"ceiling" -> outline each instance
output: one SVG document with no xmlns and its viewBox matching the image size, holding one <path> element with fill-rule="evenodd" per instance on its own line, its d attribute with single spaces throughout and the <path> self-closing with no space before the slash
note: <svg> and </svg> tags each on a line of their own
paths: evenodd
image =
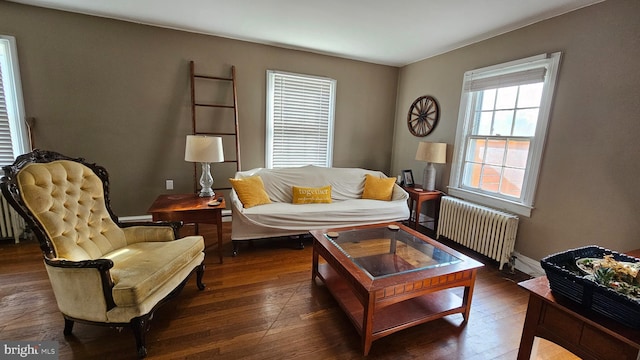
<svg viewBox="0 0 640 360">
<path fill-rule="evenodd" d="M 401 66 L 421 60 L 605 0 L 338 0 L 157 0 L 13 0 L 14 2 L 200 33 L 301 50 L 387 65 Z"/>
</svg>

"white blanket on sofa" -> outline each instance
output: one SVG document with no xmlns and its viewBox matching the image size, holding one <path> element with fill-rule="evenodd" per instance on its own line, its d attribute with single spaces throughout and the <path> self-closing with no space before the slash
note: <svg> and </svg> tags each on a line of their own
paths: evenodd
<svg viewBox="0 0 640 360">
<path fill-rule="evenodd" d="M 371 174 L 383 178 L 388 177 L 382 172 L 356 168 L 325 168 L 310 165 L 296 168 L 264 169 L 260 168 L 236 173 L 236 179 L 257 175 L 261 177 L 268 195 L 272 203 L 245 209 L 234 191 L 230 194 L 233 215 L 232 228 L 232 240 L 241 240 L 298 234 L 303 234 L 313 229 L 332 228 L 405 220 L 410 216 L 407 203 L 408 195 L 398 184 L 394 186 L 392 199 L 388 201 L 361 199 L 365 180 L 365 174 Z M 313 187 L 320 187 L 331 185 L 332 203 L 322 204 L 292 204 L 292 186 Z"/>
</svg>

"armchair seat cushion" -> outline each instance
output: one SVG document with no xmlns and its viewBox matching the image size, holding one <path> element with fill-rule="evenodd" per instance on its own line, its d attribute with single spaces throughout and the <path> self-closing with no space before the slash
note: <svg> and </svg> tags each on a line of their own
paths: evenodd
<svg viewBox="0 0 640 360">
<path fill-rule="evenodd" d="M 188 236 L 177 241 L 155 242 L 144 242 L 132 244 L 106 254 L 104 258 L 110 259 L 114 262 L 114 266 L 111 270 L 111 274 L 114 285 L 112 292 L 114 301 L 117 306 L 134 306 L 141 303 L 171 279 L 183 268 L 189 265 L 192 261 L 200 256 L 204 250 L 204 243 L 201 236 Z"/>
</svg>

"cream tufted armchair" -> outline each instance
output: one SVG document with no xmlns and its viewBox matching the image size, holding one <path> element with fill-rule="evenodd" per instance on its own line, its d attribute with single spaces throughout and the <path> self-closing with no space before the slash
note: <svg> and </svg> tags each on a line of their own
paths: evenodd
<svg viewBox="0 0 640 360">
<path fill-rule="evenodd" d="M 190 236 L 176 240 L 179 223 L 167 224 L 150 223 L 121 224 L 111 210 L 108 195 L 108 174 L 103 167 L 87 163 L 82 159 L 73 159 L 54 152 L 35 150 L 18 158 L 13 165 L 5 166 L 1 186 L 2 192 L 12 206 L 23 216 L 38 238 L 44 257 L 44 262 L 58 306 L 65 319 L 64 335 L 71 335 L 74 321 L 118 327 L 130 326 L 134 333 L 139 357 L 146 357 L 145 336 L 154 310 L 182 289 L 194 269 L 197 273 L 197 287 L 203 291 L 202 277 L 204 272 L 204 239 L 200 236 Z"/>
</svg>

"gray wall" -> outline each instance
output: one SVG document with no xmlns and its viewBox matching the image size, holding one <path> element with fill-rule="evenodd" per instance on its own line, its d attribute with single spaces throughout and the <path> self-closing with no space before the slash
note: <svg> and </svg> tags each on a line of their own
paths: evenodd
<svg viewBox="0 0 640 360">
<path fill-rule="evenodd" d="M 517 251 L 533 259 L 539 259 L 551 253 L 582 245 L 596 244 L 620 251 L 640 248 L 640 192 L 638 188 L 640 149 L 640 72 L 640 1 L 610 0 L 435 57 L 406 66 L 400 70 L 392 167 L 393 174 L 409 168 L 421 178 L 423 163 L 413 160 L 419 140 L 449 143 L 448 159 L 451 163 L 463 77 L 465 71 L 547 52 L 563 52 L 537 192 L 531 218 L 521 218 L 516 247 Z M 441 106 L 441 119 L 434 132 L 424 138 L 416 138 L 409 133 L 406 123 L 407 110 L 416 97 L 429 94 L 436 97 Z M 438 188 L 445 189 L 449 181 L 450 163 L 439 168 Z"/>
<path fill-rule="evenodd" d="M 398 69 L 297 51 L 9 3 L 0 1 L 0 33 L 17 37 L 27 116 L 36 117 L 35 139 L 37 146 L 89 159 L 107 167 L 112 177 L 113 207 L 119 215 L 142 215 L 156 196 L 164 192 L 164 179 L 175 179 L 177 192 L 192 191 L 191 165 L 183 161 L 185 135 L 190 132 L 188 60 L 195 60 L 201 71 L 224 76 L 232 64 L 237 67 L 239 111 L 243 169 L 264 166 L 265 70 L 274 69 L 332 77 L 338 80 L 334 166 L 359 166 L 397 174 L 403 169 L 411 169 L 419 178 L 424 165 L 413 160 L 419 140 L 448 142 L 451 161 L 463 75 L 465 71 L 546 52 L 563 51 L 563 56 L 532 218 L 522 218 L 515 250 L 535 260 L 555 251 L 594 243 L 620 251 L 640 248 L 640 192 L 637 188 L 640 126 L 640 73 L 636 67 L 640 58 L 640 1 L 611 0 Z M 433 133 L 422 139 L 411 136 L 406 125 L 406 114 L 415 97 L 428 94 L 436 97 L 441 107 L 441 120 Z M 451 165 L 440 166 L 438 188 L 446 189 Z"/>
<path fill-rule="evenodd" d="M 36 147 L 57 151 L 70 156 L 80 156 L 106 167 L 111 176 L 113 209 L 120 216 L 144 214 L 156 196 L 164 192 L 165 179 L 175 179 L 175 193 L 193 192 L 192 164 L 183 161 L 185 136 L 191 132 L 188 61 L 195 60 L 198 73 L 227 76 L 231 65 L 236 65 L 242 162 L 244 169 L 264 166 L 266 69 L 272 69 L 330 77 L 337 80 L 337 99 L 335 124 L 334 167 L 362 167 L 389 172 L 390 164 L 398 69 L 390 67 L 227 39 L 4 2 L 0 2 L 0 33 L 16 37 L 27 116 L 36 118 L 34 137 Z M 214 169 L 215 182 L 225 182 L 229 174 L 220 174 Z"/>
</svg>

